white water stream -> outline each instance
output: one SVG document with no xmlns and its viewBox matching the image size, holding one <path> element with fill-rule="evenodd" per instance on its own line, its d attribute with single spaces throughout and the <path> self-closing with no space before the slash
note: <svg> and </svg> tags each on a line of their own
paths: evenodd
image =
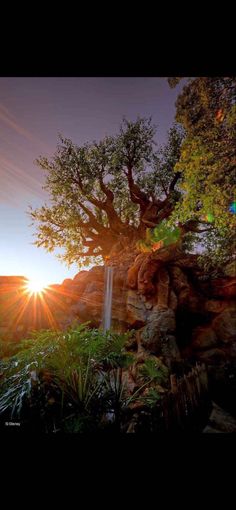
<svg viewBox="0 0 236 510">
<path fill-rule="evenodd" d="M 112 303 L 113 281 L 113 267 L 107 266 L 105 266 L 104 283 L 104 294 L 103 315 L 103 331 L 105 332 L 111 328 Z"/>
</svg>

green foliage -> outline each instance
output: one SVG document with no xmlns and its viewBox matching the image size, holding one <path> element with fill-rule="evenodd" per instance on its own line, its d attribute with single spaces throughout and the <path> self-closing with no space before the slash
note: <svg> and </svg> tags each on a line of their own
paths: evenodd
<svg viewBox="0 0 236 510">
<path fill-rule="evenodd" d="M 181 78 L 182 77 L 169 77 L 168 80 L 169 85 L 172 89 L 173 88 L 180 82 Z"/>
<path fill-rule="evenodd" d="M 37 163 L 46 173 L 46 188 L 50 197 L 50 204 L 31 211 L 31 217 L 36 225 L 36 245 L 51 251 L 59 248 L 63 253 L 58 256 L 69 264 L 76 262 L 79 267 L 86 264 L 100 264 L 110 253 L 113 246 L 119 244 L 124 247 L 137 245 L 140 250 L 148 253 L 155 243 L 162 242 L 164 247 L 178 240 L 178 226 L 183 227 L 192 220 L 198 226 L 183 240 L 182 249 L 199 251 L 199 246 L 214 263 L 222 264 L 231 259 L 234 246 L 232 242 L 236 225 L 236 215 L 232 207 L 236 193 L 235 180 L 236 78 L 189 78 L 179 95 L 176 105 L 176 123 L 169 131 L 166 146 L 155 148 L 156 129 L 149 119 L 138 118 L 134 123 L 124 119 L 117 135 L 107 136 L 103 140 L 78 146 L 68 139 L 62 137 L 53 158 L 39 157 Z M 156 227 L 152 233 L 153 241 L 145 236 L 145 227 L 156 223 Z M 171 88 L 181 80 L 177 78 L 168 78 Z"/>
<path fill-rule="evenodd" d="M 138 119 L 134 124 L 124 120 L 118 135 L 113 137 L 107 137 L 99 143 L 96 142 L 82 146 L 77 146 L 70 140 L 61 137 L 61 143 L 51 161 L 44 157 L 40 157 L 36 163 L 47 173 L 46 188 L 51 198 L 51 205 L 42 207 L 30 213 L 33 220 L 37 225 L 37 246 L 44 246 L 49 252 L 58 247 L 64 249 L 64 253 L 61 257 L 70 264 L 76 261 L 79 265 L 84 264 L 87 252 L 89 263 L 100 262 L 99 256 L 109 251 L 106 247 L 113 244 L 120 229 L 137 224 L 138 220 L 138 208 L 130 199 L 123 167 L 128 164 L 129 158 L 132 158 L 136 173 L 140 174 L 143 170 L 144 164 L 150 160 L 152 149 L 154 129 L 148 120 Z M 113 201 L 114 212 L 111 216 L 102 206 L 106 198 L 106 192 L 114 194 Z M 113 229 L 113 222 L 117 230 Z"/>
<path fill-rule="evenodd" d="M 38 158 L 36 162 L 46 173 L 46 188 L 50 197 L 50 205 L 45 205 L 38 209 L 29 211 L 36 228 L 36 239 L 35 243 L 38 247 L 42 246 L 50 252 L 58 248 L 64 252 L 58 256 L 69 264 L 76 262 L 79 267 L 86 263 L 101 263 L 102 259 L 109 254 L 112 246 L 123 234 L 131 240 L 137 236 L 137 230 L 140 225 L 140 208 L 135 198 L 135 191 L 132 196 L 128 181 L 128 169 L 132 168 L 132 178 L 135 186 L 139 187 L 141 195 L 148 201 L 152 196 L 162 197 L 167 195 L 170 183 L 173 178 L 173 168 L 178 159 L 184 131 L 179 127 L 175 126 L 170 130 L 166 147 L 161 148 L 155 152 L 154 147 L 155 126 L 152 126 L 150 119 L 138 118 L 134 123 L 124 119 L 118 134 L 112 137 L 106 137 L 102 141 L 78 146 L 68 139 L 61 137 L 56 153 L 51 160 L 45 157 Z"/>
<path fill-rule="evenodd" d="M 103 413 L 109 410 L 109 402 L 120 401 L 122 407 L 127 400 L 122 401 L 122 392 L 126 395 L 127 390 L 122 380 L 123 389 L 120 393 L 117 386 L 120 373 L 133 363 L 133 357 L 125 351 L 125 345 L 131 333 L 120 335 L 108 332 L 104 335 L 101 331 L 88 329 L 87 324 L 71 328 L 65 332 L 42 331 L 34 334 L 22 343 L 22 350 L 12 357 L 3 360 L 1 365 L 2 381 L 0 392 L 0 415 L 2 420 L 11 419 L 20 419 L 22 423 L 32 424 L 33 419 L 37 421 L 45 432 L 64 430 L 84 431 L 99 428 Z M 109 400 L 105 399 L 112 377 L 117 381 L 114 387 L 110 386 Z"/>
<path fill-rule="evenodd" d="M 146 228 L 146 236 L 144 240 L 139 240 L 136 244 L 137 248 L 144 252 L 149 252 L 174 244 L 178 242 L 180 238 L 180 231 L 179 227 L 173 226 L 166 221 L 165 220 L 153 228 Z"/>
<path fill-rule="evenodd" d="M 169 188 L 171 183 L 174 176 L 174 170 L 175 166 L 178 162 L 180 157 L 182 144 L 185 138 L 185 131 L 180 124 L 176 123 L 170 128 L 167 134 L 167 141 L 165 145 L 159 148 L 153 156 L 154 166 L 151 175 L 150 184 L 155 190 L 156 196 L 165 198 L 165 197 L 169 196 Z M 174 200 L 179 198 L 179 195 L 175 193 L 175 197 L 172 195 L 169 199 L 173 198 Z"/>
<path fill-rule="evenodd" d="M 168 373 L 168 368 L 159 361 L 160 360 L 150 358 L 146 360 L 145 361 L 141 369 L 141 374 L 145 381 L 154 382 L 158 384 L 165 384 L 168 378 L 169 372 Z"/>
<path fill-rule="evenodd" d="M 157 389 L 154 387 L 150 387 L 147 392 L 142 398 L 142 400 L 145 404 L 146 405 L 151 408 L 155 408 L 161 399 L 161 396 Z"/>
<path fill-rule="evenodd" d="M 140 400 L 147 406 L 152 409 L 156 407 L 161 399 L 160 386 L 165 387 L 167 386 L 169 377 L 169 370 L 159 359 L 149 358 L 145 360 L 145 361 L 140 370 L 140 374 L 143 381 L 148 386 L 145 391 Z"/>
<path fill-rule="evenodd" d="M 191 219 L 197 220 L 206 231 L 201 240 L 207 256 L 205 262 L 210 258 L 219 265 L 231 259 L 235 244 L 232 245 L 236 223 L 236 216 L 230 208 L 230 204 L 235 200 L 236 188 L 235 144 L 236 122 L 236 82 L 235 78 L 200 78 L 190 79 L 177 100 L 177 107 L 176 120 L 184 126 L 186 137 L 182 145 L 180 157 L 175 166 L 175 171 L 182 174 L 181 186 L 182 194 L 172 216 L 172 221 L 179 221 L 183 223 Z"/>
<path fill-rule="evenodd" d="M 169 227 L 167 223 L 163 221 L 162 223 L 158 225 L 153 229 L 152 236 L 152 240 L 155 242 L 161 241 L 163 242 L 163 246 L 167 246 L 175 243 L 179 240 L 180 236 L 180 229 L 177 227 Z"/>
</svg>

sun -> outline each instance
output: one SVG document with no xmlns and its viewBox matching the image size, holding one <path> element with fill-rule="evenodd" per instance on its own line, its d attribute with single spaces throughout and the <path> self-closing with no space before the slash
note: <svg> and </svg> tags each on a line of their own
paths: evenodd
<svg viewBox="0 0 236 510">
<path fill-rule="evenodd" d="M 29 293 L 34 294 L 38 294 L 43 292 L 45 288 L 45 286 L 43 282 L 39 280 L 35 279 L 30 279 L 27 284 L 27 289 Z"/>
</svg>

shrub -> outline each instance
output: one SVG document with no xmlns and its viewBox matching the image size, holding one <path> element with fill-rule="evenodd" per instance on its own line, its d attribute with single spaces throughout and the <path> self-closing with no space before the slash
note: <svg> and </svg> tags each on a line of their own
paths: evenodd
<svg viewBox="0 0 236 510">
<path fill-rule="evenodd" d="M 47 432 L 56 431 L 81 431 L 99 428 L 103 414 L 109 411 L 109 406 L 113 406 L 114 398 L 107 398 L 109 371 L 118 371 L 128 367 L 133 362 L 133 358 L 124 348 L 131 333 L 121 335 L 109 332 L 104 334 L 99 330 L 87 328 L 87 323 L 76 327 L 74 326 L 65 332 L 60 332 L 44 330 L 32 333 L 30 338 L 23 341 L 20 349 L 15 355 L 2 361 L 2 383 L 0 391 L 0 416 L 2 420 L 11 419 L 17 419 L 27 426 L 38 424 L 40 429 Z"/>
</svg>

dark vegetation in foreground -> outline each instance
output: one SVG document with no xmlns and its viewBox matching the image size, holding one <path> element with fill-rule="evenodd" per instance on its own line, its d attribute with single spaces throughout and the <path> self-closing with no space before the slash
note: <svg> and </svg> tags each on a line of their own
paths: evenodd
<svg viewBox="0 0 236 510">
<path fill-rule="evenodd" d="M 168 368 L 154 357 L 148 359 L 138 366 L 132 353 L 127 351 L 126 346 L 132 333 L 118 334 L 109 332 L 105 334 L 98 330 L 89 328 L 87 324 L 72 327 L 66 332 L 53 332 L 48 330 L 32 333 L 30 338 L 17 343 L 1 343 L 0 375 L 1 379 L 0 394 L 0 426 L 4 429 L 6 422 L 19 422 L 21 431 L 30 430 L 46 433 L 57 432 L 90 432 L 104 430 L 126 432 L 137 404 L 143 408 L 145 416 L 149 415 L 151 420 L 152 410 L 157 404 L 160 398 L 160 392 L 169 385 Z M 130 387 L 129 376 L 135 369 L 136 383 Z"/>
<path fill-rule="evenodd" d="M 235 367 L 208 367 L 206 372 L 201 366 L 185 360 L 173 362 L 171 367 L 167 368 L 161 359 L 151 355 L 145 356 L 135 354 L 130 348 L 134 331 L 123 334 L 108 332 L 104 334 L 101 330 L 89 328 L 89 323 L 73 326 L 65 332 L 46 330 L 32 332 L 30 338 L 17 342 L 0 341 L 0 431 L 47 433 L 74 433 L 107 432 L 112 433 L 135 432 L 155 432 L 178 431 L 203 432 L 207 424 L 212 407 L 212 400 L 235 416 Z M 202 387 L 196 391 L 196 383 Z M 173 381 L 176 387 L 173 391 Z"/>
</svg>

